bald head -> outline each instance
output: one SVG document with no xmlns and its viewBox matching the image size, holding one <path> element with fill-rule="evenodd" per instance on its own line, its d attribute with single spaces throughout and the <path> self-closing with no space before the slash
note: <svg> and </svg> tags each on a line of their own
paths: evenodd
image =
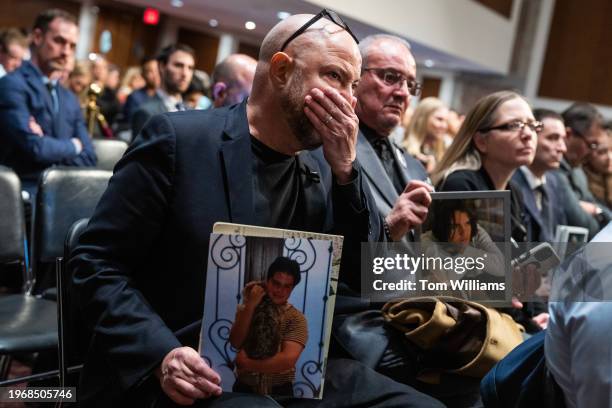
<svg viewBox="0 0 612 408">
<path fill-rule="evenodd" d="M 279 52 L 284 42 L 314 16 L 310 14 L 297 14 L 284 19 L 271 29 L 263 40 L 260 50 L 259 57 L 259 62 L 268 62 L 275 53 Z M 290 53 L 294 53 L 298 50 L 303 50 L 303 47 L 312 48 L 312 46 L 324 40 L 336 39 L 340 37 L 349 37 L 356 48 L 357 47 L 351 36 L 341 27 L 325 18 L 321 18 L 312 25 L 303 33 L 290 42 L 284 52 Z"/>
<path fill-rule="evenodd" d="M 284 43 L 311 19 L 313 15 L 294 15 L 280 22 L 266 35 L 261 47 L 252 91 L 247 108 L 261 114 L 261 127 L 270 127 L 270 123 L 278 123 L 277 129 L 268 129 L 260 134 L 253 134 L 278 151 L 293 154 L 300 150 L 317 148 L 322 142 L 321 137 L 306 113 L 306 97 L 312 98 L 313 93 L 332 92 L 344 100 L 344 108 L 350 110 L 355 103 L 353 90 L 360 77 L 361 58 L 355 39 L 343 28 L 326 19 L 319 19 L 296 37 L 291 40 L 281 52 Z"/>
<path fill-rule="evenodd" d="M 212 77 L 213 85 L 213 99 L 215 107 L 227 106 L 239 103 L 250 94 L 254 78 L 257 62 L 256 60 L 249 56 L 244 54 L 232 54 L 226 58 L 215 67 Z"/>
</svg>

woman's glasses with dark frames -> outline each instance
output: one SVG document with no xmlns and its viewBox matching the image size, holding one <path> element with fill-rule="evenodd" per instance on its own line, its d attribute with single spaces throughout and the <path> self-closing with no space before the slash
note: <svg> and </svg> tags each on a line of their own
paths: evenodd
<svg viewBox="0 0 612 408">
<path fill-rule="evenodd" d="M 356 42 L 358 44 L 359 42 L 348 26 L 340 17 L 335 11 L 324 9 L 316 15 L 307 22 L 291 35 L 283 44 L 280 50 L 282 53 L 289 43 L 297 37 L 302 34 L 311 26 L 319 20 L 325 17 L 348 32 Z"/>
</svg>

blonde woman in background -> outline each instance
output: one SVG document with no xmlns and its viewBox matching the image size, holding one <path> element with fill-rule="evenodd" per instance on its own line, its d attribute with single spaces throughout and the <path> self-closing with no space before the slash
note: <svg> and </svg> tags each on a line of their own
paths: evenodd
<svg viewBox="0 0 612 408">
<path fill-rule="evenodd" d="M 431 174 L 434 169 L 436 164 L 442 157 L 447 147 L 448 129 L 448 123 L 447 119 L 449 112 L 448 108 L 439 98 L 429 97 L 422 100 L 414 111 L 407 132 L 407 136 L 404 140 L 404 146 L 410 154 L 422 162 L 428 173 Z"/>
<path fill-rule="evenodd" d="M 141 68 L 137 66 L 133 66 L 128 68 L 124 76 L 117 94 L 117 97 L 122 104 L 124 104 L 128 96 L 135 90 L 143 88 L 145 85 L 145 81 L 143 77 L 141 72 Z"/>
<path fill-rule="evenodd" d="M 66 83 L 66 87 L 72 91 L 77 97 L 83 110 L 87 102 L 87 94 L 88 88 L 92 80 L 88 62 L 80 61 L 75 63 L 74 67 L 69 74 Z"/>
</svg>

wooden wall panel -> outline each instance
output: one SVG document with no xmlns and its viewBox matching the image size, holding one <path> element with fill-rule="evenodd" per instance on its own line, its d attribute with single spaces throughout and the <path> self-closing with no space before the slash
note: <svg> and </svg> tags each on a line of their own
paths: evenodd
<svg viewBox="0 0 612 408">
<path fill-rule="evenodd" d="M 439 78 L 427 77 L 423 77 L 422 84 L 422 89 L 420 98 L 423 99 L 429 97 L 438 97 L 441 85 L 441 79 Z"/>
<path fill-rule="evenodd" d="M 72 1 L 64 0 L 0 0 L 0 28 L 4 28 L 13 27 L 25 29 L 30 32 L 36 17 L 42 11 L 53 8 L 60 8 L 73 14 L 78 20 L 80 8 L 80 4 Z"/>
<path fill-rule="evenodd" d="M 473 0 L 488 8 L 509 19 L 511 18 L 512 9 L 514 0 Z M 528 1 L 533 1 L 531 0 L 525 0 Z"/>
<path fill-rule="evenodd" d="M 153 26 L 145 25 L 142 21 L 142 15 L 143 9 L 132 7 L 114 7 L 106 5 L 99 5 L 99 10 L 94 38 L 90 48 L 94 52 L 99 52 L 100 48 L 99 40 L 101 33 L 105 30 L 111 31 L 112 37 L 112 48 L 106 55 L 107 59 L 112 63 L 124 69 L 130 66 L 139 65 L 143 56 L 154 55 L 158 50 L 156 49 L 158 38 L 159 26 Z"/>
<path fill-rule="evenodd" d="M 605 0 L 576 1 L 572 0 L 556 0 L 555 9 L 539 86 L 539 96 L 577 101 L 584 101 L 601 104 L 612 105 L 612 77 L 609 73 L 612 62 L 612 24 L 609 19 L 612 14 L 612 2 Z"/>
<path fill-rule="evenodd" d="M 182 28 L 180 28 L 178 34 L 178 41 L 190 46 L 195 50 L 196 68 L 211 74 L 214 68 L 218 50 L 219 38 L 205 33 Z"/>
<path fill-rule="evenodd" d="M 238 53 L 240 53 L 245 54 L 250 56 L 256 60 L 258 60 L 260 46 L 258 45 L 253 45 L 245 43 L 240 42 L 239 45 L 238 49 Z"/>
</svg>

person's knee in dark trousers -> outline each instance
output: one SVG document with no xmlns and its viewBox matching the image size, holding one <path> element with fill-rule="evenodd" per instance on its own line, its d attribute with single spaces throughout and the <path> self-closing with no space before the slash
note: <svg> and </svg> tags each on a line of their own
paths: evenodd
<svg viewBox="0 0 612 408">
<path fill-rule="evenodd" d="M 396 407 L 408 408 L 413 407 L 436 408 L 445 406 L 441 402 L 406 385 L 395 381 L 371 369 L 355 360 L 345 359 L 330 359 L 325 374 L 325 382 L 322 400 L 315 400 L 291 398 L 285 399 L 278 398 L 278 402 L 283 406 L 288 408 L 315 407 L 365 407 L 370 408 L 379 407 L 392 408 Z"/>
</svg>

